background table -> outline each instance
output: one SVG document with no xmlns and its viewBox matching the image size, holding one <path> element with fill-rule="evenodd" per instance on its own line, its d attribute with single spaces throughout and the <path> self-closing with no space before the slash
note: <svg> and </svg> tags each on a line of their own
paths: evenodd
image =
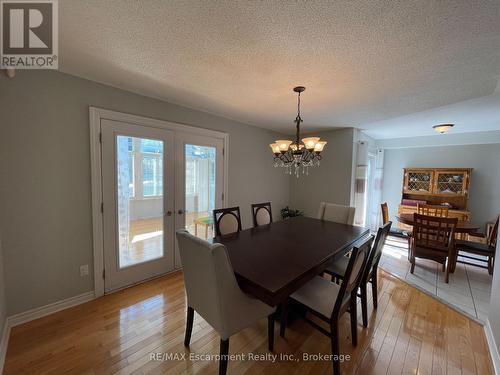
<svg viewBox="0 0 500 375">
<path fill-rule="evenodd" d="M 343 255 L 352 248 L 353 243 L 369 234 L 370 229 L 303 217 L 294 217 L 289 219 L 239 232 L 231 235 L 215 237 L 212 241 L 216 243 L 221 243 L 225 245 L 240 287 L 246 292 L 251 294 L 270 305 L 275 306 L 286 300 L 287 297 L 325 269 L 332 258 Z"/>
<path fill-rule="evenodd" d="M 471 224 L 470 222 L 458 221 L 455 231 L 455 233 L 469 233 L 476 232 L 479 230 L 479 226 Z M 413 226 L 414 222 L 414 220 L 413 213 L 409 213 L 405 214 L 400 214 L 396 216 L 396 219 L 400 222 L 407 225 Z"/>
<path fill-rule="evenodd" d="M 209 216 L 205 216 L 207 217 L 201 217 L 194 219 L 193 224 L 194 222 L 195 230 L 195 236 L 198 236 L 198 225 L 203 225 L 205 228 L 205 239 L 208 239 L 208 233 L 209 229 L 213 224 L 213 218 Z"/>
</svg>

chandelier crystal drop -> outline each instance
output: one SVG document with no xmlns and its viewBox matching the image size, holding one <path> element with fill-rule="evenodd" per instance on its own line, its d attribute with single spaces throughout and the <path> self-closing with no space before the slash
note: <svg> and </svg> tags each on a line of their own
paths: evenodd
<svg viewBox="0 0 500 375">
<path fill-rule="evenodd" d="M 274 167 L 285 167 L 285 173 L 290 174 L 294 173 L 298 179 L 301 173 L 308 175 L 308 167 L 320 166 L 321 154 L 327 142 L 321 141 L 319 137 L 309 137 L 300 139 L 300 125 L 303 121 L 300 114 L 300 94 L 305 91 L 305 87 L 301 86 L 297 86 L 292 90 L 298 94 L 298 112 L 294 122 L 296 123 L 296 137 L 295 141 L 285 140 L 277 140 L 269 146 L 274 154 Z"/>
</svg>

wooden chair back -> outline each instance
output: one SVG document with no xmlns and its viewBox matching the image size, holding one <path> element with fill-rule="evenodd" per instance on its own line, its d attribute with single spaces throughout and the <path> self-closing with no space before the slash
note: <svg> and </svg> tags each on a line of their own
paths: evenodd
<svg viewBox="0 0 500 375">
<path fill-rule="evenodd" d="M 253 224 L 254 227 L 269 224 L 273 222 L 272 215 L 271 203 L 269 201 L 265 203 L 259 203 L 251 205 Z"/>
<path fill-rule="evenodd" d="M 498 215 L 495 223 L 493 227 L 488 236 L 487 241 L 488 246 L 494 249 L 496 248 L 497 242 L 498 229 L 499 225 L 500 215 L 499 217 Z"/>
<path fill-rule="evenodd" d="M 385 202 L 381 204 L 382 220 L 383 225 L 387 224 L 389 221 L 389 217 L 388 206 L 387 202 Z"/>
<path fill-rule="evenodd" d="M 414 214 L 414 221 L 412 238 L 413 238 L 413 246 L 435 250 L 444 253 L 448 253 L 454 247 L 454 239 L 455 229 L 458 222 L 458 218 L 451 218 Z"/>
<path fill-rule="evenodd" d="M 218 236 L 225 235 L 238 232 L 242 230 L 240 210 L 239 207 L 230 207 L 232 208 L 214 209 L 213 212 L 215 235 Z"/>
<path fill-rule="evenodd" d="M 366 283 L 373 272 L 377 272 L 378 265 L 381 257 L 384 245 L 385 245 L 386 239 L 389 234 L 391 228 L 392 222 L 389 221 L 387 224 L 385 224 L 378 229 L 377 234 L 373 243 L 373 247 L 368 259 L 366 268 L 361 282 Z"/>
<path fill-rule="evenodd" d="M 370 236 L 362 240 L 353 247 L 347 268 L 333 309 L 331 319 L 334 320 L 334 317 L 339 315 L 339 313 L 345 306 L 346 296 L 350 294 L 356 294 L 366 267 L 374 238 L 372 234 Z"/>
<path fill-rule="evenodd" d="M 449 208 L 447 206 L 433 205 L 422 204 L 418 204 L 417 207 L 417 213 L 421 215 L 440 217 L 448 217 L 449 212 Z"/>
</svg>

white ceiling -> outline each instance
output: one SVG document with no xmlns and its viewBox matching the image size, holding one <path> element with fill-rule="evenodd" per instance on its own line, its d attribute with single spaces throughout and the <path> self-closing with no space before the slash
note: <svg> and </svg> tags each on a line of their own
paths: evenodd
<svg viewBox="0 0 500 375">
<path fill-rule="evenodd" d="M 455 125 L 447 134 L 456 133 L 479 132 L 500 130 L 500 93 L 499 93 L 475 99 L 468 100 L 432 109 L 394 118 L 368 124 L 363 127 L 366 134 L 376 139 L 382 139 L 412 137 L 431 135 L 437 134 L 432 128 L 433 125 L 445 123 L 454 123 Z"/>
<path fill-rule="evenodd" d="M 500 129 L 500 110 L 498 96 L 480 100 L 479 110 L 472 99 L 493 94 L 500 74 L 500 2 L 463 0 L 447 1 L 305 1 L 208 1 L 60 0 L 60 69 L 64 72 L 259 126 L 284 132 L 293 132 L 296 104 L 292 87 L 298 84 L 306 85 L 302 110 L 305 131 L 351 126 L 363 129 L 376 138 L 400 137 L 411 134 L 421 135 L 437 122 L 455 122 L 457 131 Z"/>
</svg>

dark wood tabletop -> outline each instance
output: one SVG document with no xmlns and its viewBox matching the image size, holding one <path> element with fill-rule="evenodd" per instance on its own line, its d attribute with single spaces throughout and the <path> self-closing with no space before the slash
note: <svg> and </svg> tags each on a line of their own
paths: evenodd
<svg viewBox="0 0 500 375">
<path fill-rule="evenodd" d="M 469 233 L 476 232 L 480 229 L 477 225 L 473 225 L 471 222 L 458 221 L 457 226 L 455 230 L 456 233 Z M 403 224 L 410 225 L 412 226 L 414 224 L 414 220 L 413 213 L 401 213 L 403 214 L 397 214 L 396 219 Z"/>
<path fill-rule="evenodd" d="M 369 229 L 310 218 L 304 217 L 297 217 L 242 231 L 233 235 L 215 237 L 212 241 L 226 245 L 236 277 L 241 288 L 270 305 L 275 306 L 284 301 L 291 294 L 325 269 L 332 258 L 345 254 L 357 240 L 369 234 Z"/>
</svg>

